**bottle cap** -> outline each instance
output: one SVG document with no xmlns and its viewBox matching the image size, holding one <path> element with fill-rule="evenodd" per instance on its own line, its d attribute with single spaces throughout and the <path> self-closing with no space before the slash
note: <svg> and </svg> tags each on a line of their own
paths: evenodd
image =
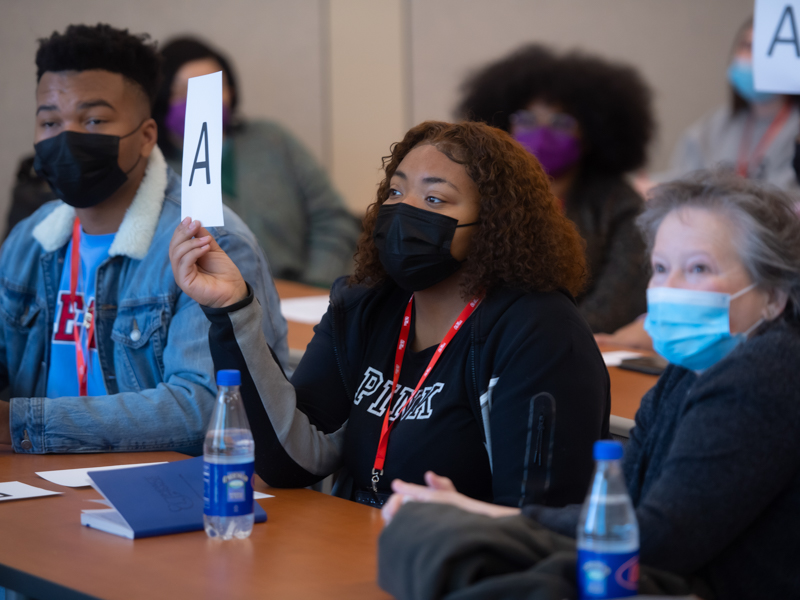
<svg viewBox="0 0 800 600">
<path fill-rule="evenodd" d="M 241 385 L 241 378 L 239 370 L 221 370 L 217 372 L 216 380 L 217 386 L 237 386 Z"/>
<path fill-rule="evenodd" d="M 594 443 L 593 454 L 595 460 L 617 460 L 622 458 L 623 454 L 623 447 L 620 442 L 611 440 L 601 440 Z"/>
</svg>

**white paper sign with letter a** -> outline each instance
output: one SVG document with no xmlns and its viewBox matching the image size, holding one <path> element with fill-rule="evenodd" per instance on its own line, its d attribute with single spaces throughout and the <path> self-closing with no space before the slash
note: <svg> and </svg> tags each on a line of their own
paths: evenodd
<svg viewBox="0 0 800 600">
<path fill-rule="evenodd" d="M 754 17 L 753 54 L 754 84 L 757 91 L 789 94 L 800 94 L 800 21 L 800 0 L 756 0 Z"/>
<path fill-rule="evenodd" d="M 224 226 L 221 184 L 221 163 L 223 138 L 222 117 L 222 71 L 207 75 L 188 79 L 188 89 L 182 164 L 182 194 L 181 219 L 188 217 L 201 222 L 203 226 Z"/>
</svg>

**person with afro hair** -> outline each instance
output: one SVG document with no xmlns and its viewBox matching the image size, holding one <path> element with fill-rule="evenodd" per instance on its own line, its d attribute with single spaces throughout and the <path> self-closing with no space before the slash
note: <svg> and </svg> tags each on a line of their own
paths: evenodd
<svg viewBox="0 0 800 600">
<path fill-rule="evenodd" d="M 581 312 L 595 333 L 612 332 L 646 311 L 645 289 L 647 284 L 644 243 L 634 223 L 643 206 L 643 200 L 626 181 L 625 175 L 645 165 L 648 144 L 654 132 L 650 89 L 634 69 L 579 52 L 560 55 L 542 45 L 532 44 L 482 68 L 467 78 L 462 87 L 464 96 L 456 110 L 458 118 L 483 122 L 509 132 L 538 159 L 551 179 L 551 190 L 559 200 L 564 213 L 574 222 L 585 242 L 589 285 L 577 299 Z"/>
<path fill-rule="evenodd" d="M 199 306 L 176 285 L 167 255 L 172 231 L 181 218 L 181 179 L 170 169 L 157 145 L 158 129 L 151 113 L 160 78 L 160 56 L 147 37 L 101 24 L 93 26 L 72 25 L 41 40 L 36 57 L 37 75 L 33 167 L 57 197 L 14 226 L 0 253 L 0 385 L 11 398 L 10 402 L 0 402 L 0 444 L 11 444 L 17 453 L 47 453 L 173 450 L 199 455 L 216 395 L 214 371 L 207 340 L 209 326 Z M 266 259 L 250 230 L 236 214 L 225 208 L 225 228 L 215 228 L 218 243 L 236 260 L 265 310 L 263 331 L 282 360 L 288 359 L 286 329 Z"/>
</svg>

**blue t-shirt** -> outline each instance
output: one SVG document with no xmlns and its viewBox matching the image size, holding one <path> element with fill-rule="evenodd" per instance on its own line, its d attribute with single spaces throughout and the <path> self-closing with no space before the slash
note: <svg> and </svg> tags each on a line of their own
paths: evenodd
<svg viewBox="0 0 800 600">
<path fill-rule="evenodd" d="M 77 314 L 74 314 L 70 299 L 70 286 L 72 242 L 68 246 L 57 299 L 47 384 L 47 397 L 78 396 L 79 390 L 75 342 L 73 328 L 78 325 L 85 356 L 87 356 L 87 337 L 83 327 L 83 319 L 86 305 L 90 307 L 94 313 L 96 269 L 108 256 L 108 251 L 116 234 L 89 235 L 81 230 L 80 247 L 80 271 L 76 293 Z M 89 351 L 87 383 L 89 396 L 103 395 L 107 393 L 104 383 L 94 337 Z"/>
</svg>

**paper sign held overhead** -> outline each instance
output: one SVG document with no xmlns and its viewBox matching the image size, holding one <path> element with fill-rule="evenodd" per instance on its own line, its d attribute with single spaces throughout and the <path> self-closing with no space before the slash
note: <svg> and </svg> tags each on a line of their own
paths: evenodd
<svg viewBox="0 0 800 600">
<path fill-rule="evenodd" d="M 754 83 L 756 91 L 789 94 L 800 94 L 800 20 L 800 0 L 756 0 L 755 5 L 753 39 L 753 57 Z"/>
<path fill-rule="evenodd" d="M 203 226 L 224 226 L 221 184 L 221 164 L 223 137 L 222 116 L 222 71 L 189 79 L 185 123 L 182 164 L 182 194 L 181 219 L 188 217 L 201 222 Z"/>
</svg>

